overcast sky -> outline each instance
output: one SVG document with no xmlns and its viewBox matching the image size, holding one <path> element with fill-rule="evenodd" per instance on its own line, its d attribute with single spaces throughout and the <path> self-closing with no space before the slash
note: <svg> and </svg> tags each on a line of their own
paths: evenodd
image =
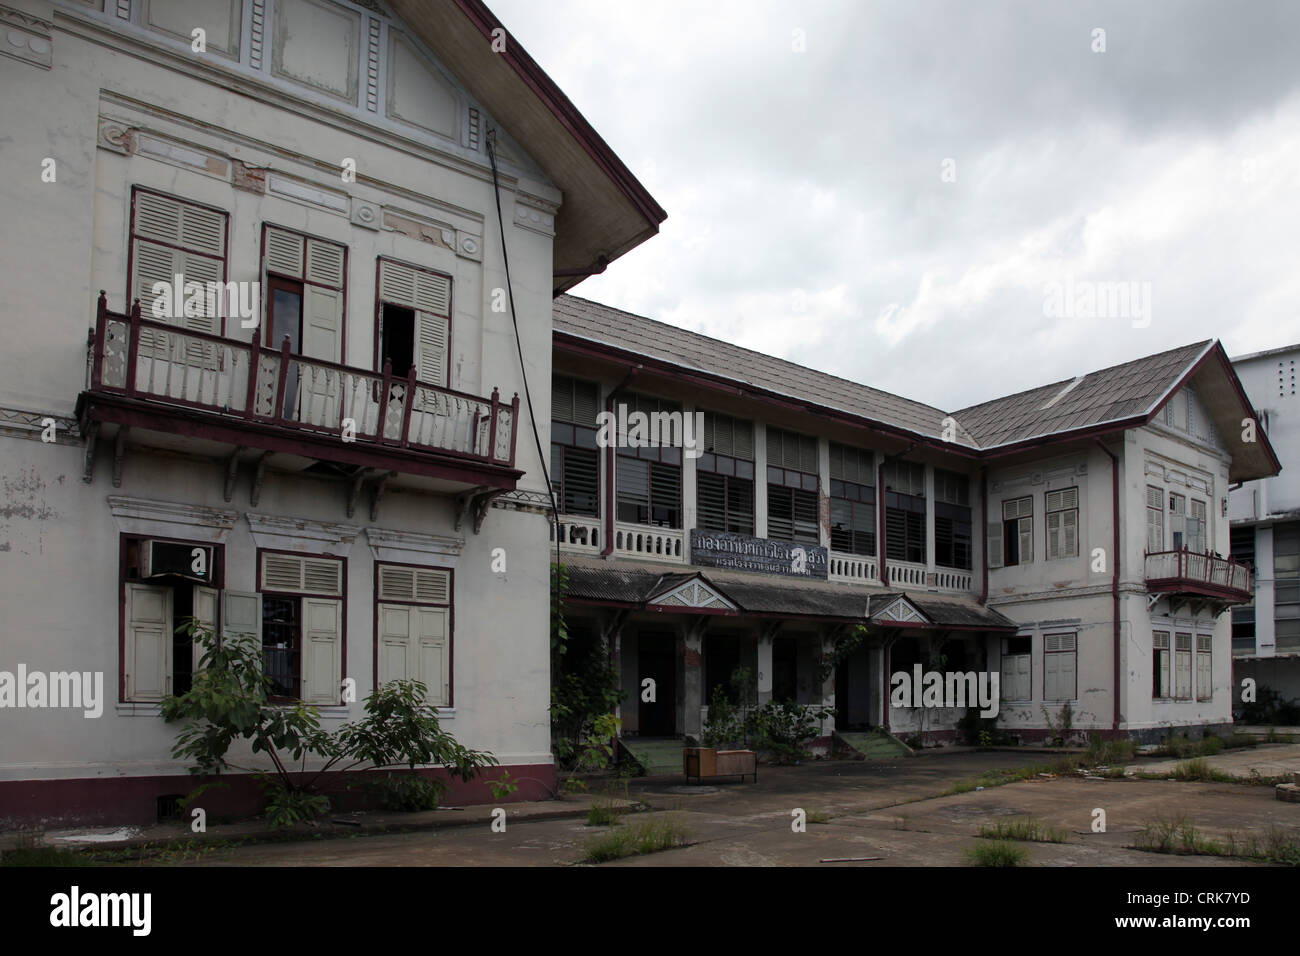
<svg viewBox="0 0 1300 956">
<path fill-rule="evenodd" d="M 1300 341 L 1300 2 L 1275 2 L 865 2 L 550 0 L 488 0 L 494 13 L 565 92 L 669 213 L 658 235 L 574 289 L 574 293 L 951 410 L 1198 340 L 1219 337 L 1231 356 Z M 1088 283 L 1133 283 L 1127 314 L 1108 314 L 1104 297 L 1088 314 Z"/>
</svg>

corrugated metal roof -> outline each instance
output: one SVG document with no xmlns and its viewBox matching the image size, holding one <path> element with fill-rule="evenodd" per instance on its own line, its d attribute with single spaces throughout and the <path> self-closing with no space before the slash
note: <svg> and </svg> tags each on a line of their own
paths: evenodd
<svg viewBox="0 0 1300 956">
<path fill-rule="evenodd" d="M 554 331 L 827 408 L 933 439 L 942 439 L 943 422 L 950 412 L 663 323 L 566 294 L 553 301 Z M 1209 339 L 976 405 L 951 413 L 958 426 L 956 443 L 974 449 L 988 449 L 1150 413 L 1174 385 L 1214 343 Z"/>
</svg>

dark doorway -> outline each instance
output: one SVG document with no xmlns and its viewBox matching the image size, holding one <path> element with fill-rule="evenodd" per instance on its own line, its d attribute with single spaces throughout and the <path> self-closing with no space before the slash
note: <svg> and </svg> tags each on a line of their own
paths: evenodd
<svg viewBox="0 0 1300 956">
<path fill-rule="evenodd" d="M 779 702 L 797 702 L 798 687 L 797 682 L 797 655 L 798 643 L 796 637 L 774 638 L 772 661 L 772 700 Z"/>
<path fill-rule="evenodd" d="M 676 732 L 676 695 L 675 686 L 676 664 L 675 639 L 669 635 L 640 634 L 638 638 L 638 674 L 637 689 L 639 704 L 639 732 L 641 736 L 674 736 Z M 644 682 L 647 677 L 654 680 L 655 698 L 653 702 L 645 700 Z"/>
<path fill-rule="evenodd" d="M 740 665 L 739 637 L 735 635 L 712 635 L 705 638 L 704 647 L 704 671 L 705 685 L 703 689 L 703 699 L 706 706 L 711 702 L 716 688 L 720 687 L 727 700 L 733 704 L 738 704 L 737 695 L 731 681 L 732 674 Z"/>
</svg>

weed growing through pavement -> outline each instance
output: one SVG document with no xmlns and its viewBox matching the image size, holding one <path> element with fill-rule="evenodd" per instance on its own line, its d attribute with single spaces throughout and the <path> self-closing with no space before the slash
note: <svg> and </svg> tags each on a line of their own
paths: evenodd
<svg viewBox="0 0 1300 956">
<path fill-rule="evenodd" d="M 1049 826 L 1038 820 L 1031 818 L 1025 818 L 1009 821 L 1000 821 L 993 824 L 981 826 L 979 836 L 986 839 L 1034 842 L 1065 843 L 1068 835 L 1065 830 Z"/>
<path fill-rule="evenodd" d="M 1007 841 L 985 841 L 968 848 L 963 852 L 968 863 L 975 866 L 992 867 L 1007 867 L 1024 865 L 1028 859 L 1027 851 Z"/>
<path fill-rule="evenodd" d="M 585 861 L 595 863 L 605 862 L 629 856 L 654 853 L 685 845 L 689 837 L 689 829 L 672 815 L 616 827 L 608 832 L 587 841 Z"/>
</svg>

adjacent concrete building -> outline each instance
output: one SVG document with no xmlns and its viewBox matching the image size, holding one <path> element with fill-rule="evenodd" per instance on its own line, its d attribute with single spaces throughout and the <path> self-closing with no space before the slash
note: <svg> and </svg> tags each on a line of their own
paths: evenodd
<svg viewBox="0 0 1300 956">
<path fill-rule="evenodd" d="M 0 4 L 0 117 L 7 136 L 0 160 L 6 345 L 0 360 L 0 458 L 5 500 L 0 525 L 0 673 L 100 675 L 106 699 L 98 716 L 0 696 L 0 822 L 148 819 L 191 784 L 170 753 L 177 731 L 159 718 L 160 699 L 189 687 L 195 652 L 174 627 L 192 615 L 222 630 L 259 634 L 278 695 L 319 705 L 326 729 L 356 716 L 375 683 L 401 677 L 423 680 L 447 727 L 463 745 L 490 751 L 523 783 L 519 796 L 547 794 L 555 778 L 549 740 L 547 496 L 526 400 L 525 372 L 543 416 L 550 386 L 551 297 L 655 233 L 664 213 L 584 119 L 478 0 L 375 4 L 327 0 L 3 0 Z M 210 798 L 236 806 L 250 788 Z"/>
<path fill-rule="evenodd" d="M 1253 678 L 1258 688 L 1275 690 L 1284 701 L 1300 702 L 1300 456 L 1300 416 L 1291 417 L 1300 406 L 1296 394 L 1296 366 L 1300 356 L 1300 345 L 1243 355 L 1233 360 L 1234 367 L 1253 404 L 1258 421 L 1282 456 L 1282 474 L 1245 482 L 1231 491 L 1229 506 L 1233 556 L 1253 566 L 1255 587 L 1252 603 L 1233 608 L 1233 656 L 1238 688 L 1244 678 Z"/>
</svg>

